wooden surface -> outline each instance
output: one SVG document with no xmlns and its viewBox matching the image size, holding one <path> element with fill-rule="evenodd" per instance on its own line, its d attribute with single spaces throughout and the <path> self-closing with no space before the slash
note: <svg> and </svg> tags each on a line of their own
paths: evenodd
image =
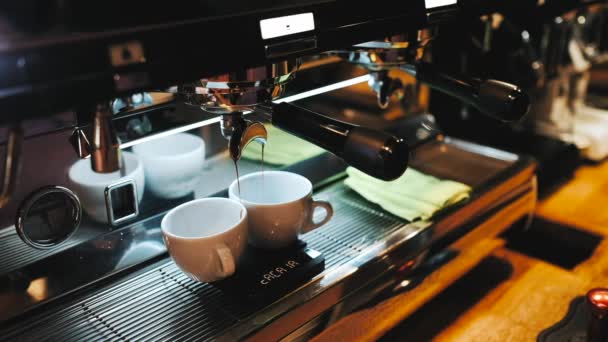
<svg viewBox="0 0 608 342">
<path fill-rule="evenodd" d="M 450 271 L 451 266 L 464 267 L 478 260 L 480 254 L 493 246 L 498 247 L 491 252 L 494 261 L 508 265 L 509 273 L 486 290 L 475 289 L 484 277 L 490 278 L 497 265 L 492 265 L 476 271 L 476 275 L 458 280 L 458 284 L 452 286 L 412 315 L 408 311 L 409 306 L 419 308 L 415 304 L 417 291 L 413 290 L 410 295 L 402 295 L 387 300 L 372 308 L 357 312 L 345 318 L 318 336 L 317 341 L 377 340 L 379 331 L 388 332 L 383 340 L 485 341 L 534 341 L 540 332 L 560 320 L 565 314 L 572 299 L 597 286 L 608 287 L 608 239 L 603 239 L 590 257 L 571 269 L 560 267 L 544 260 L 528 256 L 502 246 L 497 240 L 483 241 L 478 250 L 464 253 L 460 262 L 443 268 L 425 282 L 433 283 L 428 291 L 436 291 L 439 282 L 453 283 L 456 279 L 450 276 L 459 270 Z M 537 215 L 543 219 L 575 227 L 579 230 L 608 237 L 608 162 L 598 165 L 580 167 L 573 179 L 538 204 Z M 391 306 L 396 311 L 409 316 L 406 320 L 398 323 L 391 318 L 392 314 L 381 319 L 380 327 L 371 324 L 378 324 L 378 311 Z M 475 299 L 455 310 L 456 305 L 446 305 L 446 301 L 467 302 L 461 298 L 468 296 Z"/>
<path fill-rule="evenodd" d="M 474 249 L 466 250 L 441 271 L 435 272 L 425 279 L 418 287 L 413 290 L 386 300 L 377 305 L 367 309 L 356 312 L 346 317 L 312 340 L 314 341 L 350 341 L 357 340 L 372 341 L 377 339 L 399 323 L 402 318 L 409 316 L 412 312 L 453 283 L 466 271 L 482 260 L 488 254 L 503 244 L 502 240 L 492 239 L 490 240 L 483 240 L 476 244 Z"/>
<path fill-rule="evenodd" d="M 537 210 L 537 215 L 554 221 L 574 226 L 582 229 L 588 231 L 596 232 L 602 235 L 608 235 L 608 162 L 593 166 L 584 166 L 577 170 L 574 178 L 540 203 Z"/>
</svg>

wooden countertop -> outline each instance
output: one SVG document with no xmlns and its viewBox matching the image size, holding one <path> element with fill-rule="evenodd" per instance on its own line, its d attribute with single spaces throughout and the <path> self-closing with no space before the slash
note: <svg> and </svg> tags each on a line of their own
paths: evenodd
<svg viewBox="0 0 608 342">
<path fill-rule="evenodd" d="M 546 220 L 574 227 L 579 230 L 599 235 L 603 238 L 591 256 L 571 269 L 563 268 L 542 260 L 528 256 L 507 248 L 498 238 L 480 242 L 478 252 L 491 248 L 491 260 L 486 262 L 485 268 L 480 264 L 476 274 L 467 275 L 422 308 L 416 302 L 415 295 L 420 293 L 403 294 L 380 303 L 374 307 L 356 312 L 342 319 L 316 337 L 316 341 L 374 340 L 384 336 L 385 340 L 483 341 L 534 341 L 540 332 L 563 318 L 571 301 L 594 287 L 608 286 L 608 238 L 608 190 L 608 161 L 602 164 L 584 166 L 577 170 L 575 177 L 539 203 L 537 210 L 537 216 Z M 454 281 L 455 268 L 468 266 L 471 262 L 479 262 L 474 251 L 469 251 L 453 265 L 439 270 L 426 280 L 429 284 Z M 491 274 L 500 264 L 508 266 L 509 271 L 503 279 L 486 281 L 489 285 L 483 291 L 476 288 L 484 278 L 492 278 Z M 466 296 L 475 298 L 469 304 L 458 310 L 448 301 L 464 302 Z M 419 311 L 410 316 L 407 307 L 415 307 Z M 395 317 L 408 316 L 407 320 L 397 322 Z"/>
</svg>

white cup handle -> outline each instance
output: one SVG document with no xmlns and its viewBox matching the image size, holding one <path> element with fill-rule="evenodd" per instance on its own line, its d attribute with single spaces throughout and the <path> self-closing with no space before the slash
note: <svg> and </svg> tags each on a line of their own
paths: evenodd
<svg viewBox="0 0 608 342">
<path fill-rule="evenodd" d="M 332 218 L 333 214 L 333 207 L 329 202 L 325 201 L 313 201 L 311 207 L 310 221 L 308 223 L 302 231 L 302 233 L 306 233 L 311 231 L 325 224 Z M 314 222 L 314 212 L 317 207 L 322 207 L 325 211 L 325 217 L 319 222 Z"/>
<path fill-rule="evenodd" d="M 231 251 L 226 245 L 222 244 L 216 250 L 219 260 L 219 267 L 217 273 L 218 278 L 223 278 L 227 277 L 231 275 L 235 272 L 235 261 Z"/>
</svg>

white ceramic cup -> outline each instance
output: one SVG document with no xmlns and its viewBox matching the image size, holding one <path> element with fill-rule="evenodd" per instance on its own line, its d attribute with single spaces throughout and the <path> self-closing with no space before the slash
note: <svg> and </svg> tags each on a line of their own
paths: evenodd
<svg viewBox="0 0 608 342">
<path fill-rule="evenodd" d="M 203 139 L 195 135 L 186 133 L 181 133 L 133 146 L 133 152 L 138 155 L 143 162 L 145 169 L 147 187 L 155 196 L 166 199 L 179 198 L 193 192 L 200 181 L 205 157 L 205 144 Z"/>
<path fill-rule="evenodd" d="M 96 221 L 104 223 L 108 223 L 108 217 L 105 199 L 105 190 L 109 185 L 117 183 L 123 180 L 131 179 L 135 182 L 138 202 L 141 203 L 143 197 L 145 182 L 144 168 L 138 157 L 132 153 L 122 151 L 125 173 L 122 177 L 120 170 L 112 173 L 97 173 L 92 170 L 90 159 L 80 159 L 70 167 L 68 174 L 70 187 L 78 196 L 82 204 L 83 209 L 90 217 Z"/>
<path fill-rule="evenodd" d="M 312 199 L 312 183 L 304 177 L 294 173 L 282 171 L 266 171 L 249 174 L 240 178 L 240 195 L 236 179 L 229 187 L 229 197 L 238 200 L 247 208 L 249 220 L 249 242 L 256 247 L 271 249 L 276 249 L 286 247 L 295 242 L 299 234 L 306 233 L 323 225 L 329 221 L 333 214 L 333 209 L 330 203 L 323 201 L 316 201 Z M 322 207 L 325 211 L 325 217 L 318 222 L 313 222 L 313 215 L 316 207 Z"/>
<path fill-rule="evenodd" d="M 236 201 L 225 198 L 205 198 L 191 201 L 178 206 L 165 215 L 161 223 L 161 228 L 166 246 L 171 256 L 180 269 L 192 279 L 203 282 L 210 282 L 226 278 L 235 272 L 236 266 L 246 247 L 248 230 L 247 211 L 243 205 Z"/>
</svg>

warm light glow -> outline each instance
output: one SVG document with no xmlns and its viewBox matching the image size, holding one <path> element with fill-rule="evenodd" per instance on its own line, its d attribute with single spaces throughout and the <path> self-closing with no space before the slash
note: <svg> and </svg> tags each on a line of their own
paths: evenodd
<svg viewBox="0 0 608 342">
<path fill-rule="evenodd" d="M 596 289 L 589 292 L 589 298 L 593 305 L 594 305 L 601 308 L 608 308 L 608 291 L 600 289 Z"/>
<path fill-rule="evenodd" d="M 48 278 L 44 277 L 43 278 L 39 278 L 32 281 L 31 281 L 29 286 L 26 291 L 29 295 L 37 301 L 41 301 L 45 299 L 47 296 L 47 279 Z"/>
<path fill-rule="evenodd" d="M 594 294 L 593 296 L 593 300 L 595 301 L 597 305 L 602 306 L 608 306 L 608 303 L 605 302 L 608 301 L 608 295 L 604 294 Z"/>
<path fill-rule="evenodd" d="M 411 269 L 415 264 L 415 260 L 410 260 L 405 263 L 399 268 L 399 272 L 403 272 Z"/>
</svg>

